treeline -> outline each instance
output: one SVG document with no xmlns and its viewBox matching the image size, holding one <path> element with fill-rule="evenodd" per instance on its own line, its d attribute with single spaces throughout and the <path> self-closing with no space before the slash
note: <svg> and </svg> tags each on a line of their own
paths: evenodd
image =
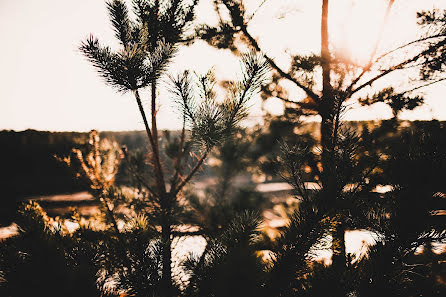
<svg viewBox="0 0 446 297">
<path fill-rule="evenodd" d="M 3 185 L 1 199 L 3 203 L 7 201 L 14 201 L 37 195 L 47 195 L 63 193 L 70 193 L 85 190 L 85 186 L 74 178 L 71 170 L 55 157 L 68 156 L 73 148 L 83 146 L 88 140 L 88 133 L 74 132 L 55 132 L 28 130 L 18 132 L 5 130 L 0 132 L 0 159 L 1 169 L 0 174 Z M 432 121 L 401 121 L 397 124 L 393 121 L 351 121 L 345 125 L 365 137 L 369 134 L 375 133 L 378 138 L 373 138 L 370 149 L 379 150 L 400 143 L 399 139 L 403 133 L 427 133 L 440 140 L 445 133 L 446 122 Z M 251 159 L 257 159 L 263 155 L 268 155 L 272 149 L 281 138 L 293 137 L 296 133 L 304 135 L 312 139 L 315 144 L 319 135 L 313 133 L 318 130 L 319 124 L 313 122 L 300 124 L 298 130 L 294 129 L 295 125 L 278 120 L 267 124 L 267 129 L 261 131 L 255 130 L 246 132 L 249 137 L 253 138 L 254 144 L 249 148 Z M 129 152 L 136 152 L 146 148 L 145 131 L 139 131 L 111 132 L 100 132 L 102 138 L 115 141 L 122 146 L 126 146 Z M 177 132 L 166 132 L 160 137 L 163 142 Z"/>
<path fill-rule="evenodd" d="M 1 166 L 0 175 L 2 189 L 0 197 L 0 209 L 1 225 L 10 223 L 17 201 L 39 195 L 48 195 L 64 193 L 72 193 L 85 190 L 89 187 L 74 177 L 72 170 L 56 157 L 68 156 L 73 148 L 85 145 L 88 141 L 88 133 L 74 132 L 56 132 L 28 130 L 18 132 L 11 130 L 2 130 L 0 134 L 0 162 Z M 145 147 L 141 132 L 133 131 L 131 132 L 104 132 L 105 137 L 116 140 L 132 149 Z"/>
<path fill-rule="evenodd" d="M 69 155 L 72 149 L 76 147 L 80 147 L 88 141 L 88 133 L 74 132 L 55 132 L 28 130 L 18 132 L 17 131 L 0 131 L 0 144 L 1 142 L 0 154 L 2 189 L 2 200 L 16 200 L 38 195 L 65 193 L 69 193 L 86 189 L 82 184 L 76 181 L 73 177 L 72 171 L 55 157 L 63 157 Z M 130 150 L 134 150 L 138 148 L 144 148 L 145 144 L 144 135 L 142 131 L 132 131 L 128 132 L 103 132 L 102 136 L 112 140 L 116 140 L 119 144 L 127 146 Z"/>
</svg>

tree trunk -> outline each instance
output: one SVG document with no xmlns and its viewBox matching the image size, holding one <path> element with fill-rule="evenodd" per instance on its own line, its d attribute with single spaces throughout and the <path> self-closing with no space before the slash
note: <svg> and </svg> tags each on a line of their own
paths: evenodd
<svg viewBox="0 0 446 297">
<path fill-rule="evenodd" d="M 172 246 L 172 233 L 171 226 L 172 228 L 171 215 L 171 208 L 167 194 L 163 196 L 161 201 L 162 205 L 161 204 L 162 218 L 161 222 L 162 232 L 161 236 L 162 242 L 162 263 L 163 267 L 162 269 L 161 290 L 162 296 L 169 297 L 173 296 L 172 273 L 171 265 L 172 261 L 172 254 L 171 250 Z"/>
<path fill-rule="evenodd" d="M 336 175 L 335 166 L 334 141 L 334 131 L 333 118 L 329 115 L 323 113 L 321 121 L 321 141 L 322 153 L 321 158 L 323 171 L 322 172 L 321 180 L 323 187 L 324 197 L 327 201 L 331 201 L 336 198 Z M 328 103 L 323 105 L 329 105 Z"/>
<path fill-rule="evenodd" d="M 323 196 L 325 203 L 326 210 L 330 212 L 332 208 L 337 209 L 337 201 L 339 198 L 338 180 L 336 170 L 336 160 L 334 142 L 335 135 L 334 134 L 334 125 L 332 116 L 322 117 L 321 128 L 321 135 L 322 157 L 323 172 L 321 177 Z M 332 244 L 331 248 L 333 253 L 332 260 L 333 266 L 340 268 L 345 267 L 346 263 L 345 244 L 345 226 L 342 216 L 336 215 L 332 220 L 333 227 L 331 231 L 332 239 Z"/>
<path fill-rule="evenodd" d="M 346 266 L 346 261 L 345 234 L 345 225 L 342 217 L 333 222 L 332 239 L 332 264 L 335 270 L 342 271 Z"/>
<path fill-rule="evenodd" d="M 322 166 L 323 170 L 321 179 L 323 190 L 323 198 L 326 202 L 327 207 L 336 207 L 336 201 L 338 197 L 337 184 L 335 152 L 334 153 L 335 145 L 336 132 L 334 128 L 334 122 L 337 111 L 333 89 L 331 83 L 331 59 L 329 47 L 328 18 L 328 12 L 329 0 L 322 0 L 321 27 L 321 56 L 322 78 L 322 99 L 320 104 L 321 126 Z M 340 267 L 345 266 L 345 246 L 344 235 L 345 231 L 343 225 L 342 218 L 338 217 L 334 222 L 335 227 L 332 232 L 332 249 L 333 253 L 332 262 L 334 266 Z"/>
<path fill-rule="evenodd" d="M 328 34 L 328 0 L 323 0 L 322 3 L 321 30 L 321 56 L 322 78 L 322 83 L 323 87 L 322 92 L 322 98 L 319 109 L 319 113 L 321 116 L 321 128 L 322 163 L 323 167 L 322 183 L 325 191 L 329 195 L 331 188 L 331 181 L 334 177 L 331 170 L 333 166 L 330 166 L 332 162 L 333 148 L 333 131 L 334 101 L 332 88 L 330 78 L 331 71 L 330 66 L 329 37 Z"/>
<path fill-rule="evenodd" d="M 172 274 L 171 263 L 172 263 L 171 259 L 172 257 L 171 248 L 172 244 L 171 235 L 171 230 L 170 226 L 166 225 L 162 227 L 162 241 L 163 241 L 162 245 L 163 250 L 162 255 L 163 268 L 162 273 L 162 281 L 161 279 L 162 287 L 162 292 L 163 296 L 170 297 L 173 295 Z"/>
</svg>

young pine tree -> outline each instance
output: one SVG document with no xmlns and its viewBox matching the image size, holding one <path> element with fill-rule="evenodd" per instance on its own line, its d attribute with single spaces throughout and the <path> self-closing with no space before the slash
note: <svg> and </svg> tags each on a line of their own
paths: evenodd
<svg viewBox="0 0 446 297">
<path fill-rule="evenodd" d="M 281 65 L 272 57 L 265 54 L 267 60 L 276 73 L 274 83 L 263 89 L 266 98 L 273 97 L 281 99 L 296 115 L 317 115 L 321 121 L 320 129 L 321 165 L 320 178 L 326 200 L 343 200 L 338 194 L 341 186 L 337 178 L 335 161 L 338 147 L 339 131 L 336 123 L 342 106 L 356 102 L 363 104 L 370 104 L 381 102 L 388 104 L 392 109 L 395 117 L 403 110 L 411 110 L 423 103 L 423 99 L 417 92 L 424 87 L 444 80 L 446 37 L 444 12 L 439 10 L 419 13 L 419 24 L 430 30 L 420 31 L 423 35 L 418 39 L 384 52 L 380 50 L 384 32 L 396 0 L 387 1 L 382 23 L 378 24 L 380 31 L 368 58 L 366 63 L 361 63 L 341 52 L 336 50 L 336 46 L 330 41 L 329 6 L 337 5 L 331 0 L 321 0 L 320 37 L 320 52 L 307 55 L 294 54 L 290 56 L 290 64 L 286 66 Z M 258 14 L 258 10 L 266 7 L 269 3 L 264 0 L 254 12 L 249 12 L 242 0 L 218 0 L 213 2 L 220 21 L 215 26 L 203 25 L 197 31 L 197 35 L 213 46 L 220 48 L 228 48 L 237 53 L 242 44 L 250 47 L 259 52 L 264 52 L 261 41 L 251 34 L 250 23 Z M 338 262 L 345 267 L 345 258 L 343 236 L 347 224 L 340 220 L 333 231 L 334 240 L 333 249 L 334 255 L 341 254 L 333 261 Z M 280 81 L 285 81 L 304 92 L 303 98 L 290 98 L 284 88 L 280 85 Z M 407 70 L 405 77 L 401 76 L 401 82 L 405 82 L 404 87 L 398 89 L 392 85 L 391 74 Z M 387 87 L 380 89 L 372 88 L 375 82 L 387 83 Z M 299 38 L 299 32 L 294 32 L 290 38 Z"/>
<path fill-rule="evenodd" d="M 176 154 L 170 154 L 171 158 L 167 160 L 161 149 L 157 125 L 158 103 L 163 98 L 157 98 L 157 89 L 160 85 L 162 76 L 177 50 L 179 44 L 185 37 L 185 33 L 194 18 L 194 7 L 198 1 L 189 3 L 179 0 L 152 1 L 134 0 L 132 6 L 135 18 L 131 17 L 126 4 L 122 1 L 108 1 L 107 6 L 116 37 L 120 44 L 120 50 L 114 51 L 109 47 L 101 45 L 95 37 L 91 36 L 81 44 L 80 49 L 98 71 L 105 81 L 119 92 L 133 94 L 143 121 L 149 145 L 149 161 L 152 167 L 152 178 L 148 179 L 132 171 L 147 194 L 144 201 L 151 215 L 161 228 L 161 241 L 160 248 L 162 256 L 161 295 L 171 297 L 173 293 L 172 274 L 172 253 L 173 227 L 178 223 L 176 214 L 181 207 L 180 203 L 181 191 L 202 165 L 211 150 L 230 134 L 246 114 L 247 101 L 261 85 L 268 70 L 268 64 L 256 54 L 242 55 L 243 73 L 241 81 L 231 84 L 228 96 L 220 103 L 213 89 L 215 76 L 210 72 L 204 76 L 194 77 L 188 71 L 171 79 L 170 90 L 175 99 L 183 118 L 183 126 Z M 193 160 L 193 164 L 188 169 L 186 146 L 188 136 L 195 144 L 195 154 L 197 158 Z M 149 88 L 149 112 L 143 105 L 142 92 Z"/>
</svg>

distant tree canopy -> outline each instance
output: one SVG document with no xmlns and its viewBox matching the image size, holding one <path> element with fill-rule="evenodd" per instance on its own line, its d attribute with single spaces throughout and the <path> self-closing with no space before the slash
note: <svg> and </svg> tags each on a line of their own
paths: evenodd
<svg viewBox="0 0 446 297">
<path fill-rule="evenodd" d="M 3 182 L 2 200 L 15 200 L 29 196 L 40 194 L 51 194 L 82 189 L 80 185 L 74 183 L 70 177 L 71 173 L 63 164 L 56 160 L 55 155 L 60 155 L 67 154 L 73 146 L 77 145 L 85 141 L 86 137 L 86 133 L 70 132 L 48 132 L 29 130 L 20 132 L 10 131 L 0 131 L 1 155 L 1 165 L 2 163 L 1 178 Z"/>
<path fill-rule="evenodd" d="M 88 186 L 80 180 L 75 178 L 71 169 L 67 168 L 58 158 L 70 155 L 72 147 L 84 147 L 88 139 L 88 133 L 74 132 L 55 132 L 28 130 L 19 132 L 2 130 L 0 134 L 0 163 L 2 167 L 0 173 L 3 189 L 0 199 L 2 203 L 1 224 L 10 224 L 17 201 L 41 195 L 50 195 L 83 191 L 87 190 Z M 139 151 L 145 149 L 145 135 L 143 131 L 133 131 L 129 132 L 104 132 L 100 135 L 127 147 L 132 150 Z M 124 174 L 118 178 L 121 183 L 129 183 Z"/>
</svg>

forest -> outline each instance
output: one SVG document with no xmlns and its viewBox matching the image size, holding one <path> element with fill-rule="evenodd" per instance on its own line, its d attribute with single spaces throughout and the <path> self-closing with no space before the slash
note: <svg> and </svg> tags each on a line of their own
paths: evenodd
<svg viewBox="0 0 446 297">
<path fill-rule="evenodd" d="M 426 105 L 424 89 L 434 87 L 444 90 L 446 77 L 446 9 L 419 10 L 416 14 L 417 38 L 389 48 L 384 48 L 386 28 L 402 1 L 383 0 L 381 18 L 376 20 L 377 35 L 364 60 L 336 44 L 330 19 L 339 4 L 334 0 L 318 0 L 318 51 L 302 54 L 297 50 L 286 50 L 287 63 L 277 59 L 252 29 L 271 1 L 214 0 L 209 2 L 216 19 L 213 23 L 201 23 L 199 4 L 205 0 L 109 0 L 104 3 L 116 42 L 111 46 L 92 34 L 77 43 L 77 49 L 102 81 L 116 92 L 130 97 L 139 117 L 141 130 L 135 131 L 52 132 L 29 129 L 24 131 L 0 130 L 0 171 L 2 183 L 0 229 L 14 230 L 6 236 L 0 236 L 0 296 L 138 296 L 169 297 L 330 296 L 334 297 L 391 296 L 446 296 L 446 120 L 408 120 L 401 116 Z M 199 43 L 233 56 L 240 62 L 235 80 L 221 80 L 213 67 L 204 73 L 192 70 L 174 71 L 172 66 L 185 49 Z M 352 108 L 385 106 L 391 117 L 372 120 L 346 120 Z M 272 98 L 279 100 L 283 110 L 277 114 L 264 109 L 260 123 L 245 125 L 255 102 L 266 102 Z M 175 107 L 181 127 L 177 130 L 160 129 L 164 114 L 158 112 L 168 104 Z M 297 17 L 291 12 L 283 12 L 279 19 Z M 296 38 L 304 28 L 297 28 L 288 38 Z"/>
</svg>

